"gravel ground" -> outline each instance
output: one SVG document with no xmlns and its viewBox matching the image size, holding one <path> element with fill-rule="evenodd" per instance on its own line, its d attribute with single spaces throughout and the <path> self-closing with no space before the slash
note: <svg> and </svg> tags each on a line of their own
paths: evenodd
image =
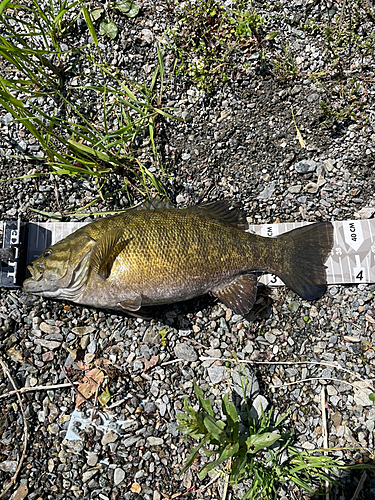
<svg viewBox="0 0 375 500">
<path fill-rule="evenodd" d="M 5 496 L 20 487 L 28 487 L 28 499 L 122 498 L 167 499 L 183 495 L 190 498 L 222 498 L 223 480 L 199 482 L 195 470 L 178 475 L 192 447 L 177 430 L 176 414 L 182 409 L 185 394 L 193 400 L 193 383 L 195 379 L 216 406 L 232 387 L 236 363 L 225 363 L 226 359 L 250 362 L 257 378 L 262 401 L 280 412 L 291 411 L 285 426 L 295 430 L 295 443 L 308 451 L 324 445 L 320 404 L 322 386 L 326 392 L 329 444 L 347 464 L 373 461 L 375 409 L 361 380 L 375 381 L 375 284 L 343 286 L 331 286 L 321 299 L 308 303 L 285 288 L 273 289 L 269 295 L 261 293 L 254 313 L 244 319 L 208 297 L 160 308 L 149 321 L 27 296 L 20 291 L 1 290 L 0 305 L 1 356 L 19 389 L 67 383 L 67 387 L 25 392 L 18 398 L 6 394 L 13 389 L 7 377 L 1 373 L 0 476 L 4 489 L 20 461 L 24 444 L 24 414 L 28 430 L 26 453 L 16 483 Z M 164 181 L 171 198 L 181 206 L 225 198 L 242 205 L 251 223 L 356 219 L 361 208 L 374 207 L 375 99 L 373 53 L 361 59 L 354 53 L 345 67 L 344 76 L 336 81 L 322 33 L 299 29 L 308 18 L 320 24 L 343 4 L 295 0 L 257 5 L 269 28 L 279 32 L 264 61 L 257 52 L 249 57 L 247 71 L 234 71 L 229 83 L 206 94 L 183 76 L 172 75 L 173 54 L 164 43 L 169 85 L 163 99 L 184 122 L 165 120 L 160 126 L 158 142 L 167 174 Z M 131 20 L 112 13 L 120 29 L 116 40 L 100 39 L 103 56 L 139 82 L 149 79 L 156 62 L 155 39 L 163 43 L 165 30 L 176 22 L 175 9 L 169 3 L 144 1 L 140 14 Z M 94 199 L 97 190 L 89 182 L 71 177 L 43 177 L 0 184 L 0 220 L 47 220 L 29 209 L 69 212 Z M 93 408 L 85 402 L 89 422 L 72 427 L 76 396 L 64 373 L 73 381 L 82 381 L 80 366 L 71 363 L 75 353 L 82 362 L 103 363 L 108 379 L 110 417 L 89 419 Z M 20 124 L 12 123 L 9 114 L 0 109 L 0 179 L 8 179 L 40 168 L 37 163 L 12 158 L 21 152 L 40 154 L 40 147 Z M 331 490 L 330 499 L 351 499 L 363 471 L 342 474 L 339 485 Z M 358 101 L 355 120 L 331 115 L 328 121 L 320 103 L 328 103 L 335 112 L 350 104 L 354 94 Z M 366 15 L 358 32 L 359 40 L 374 32 L 374 9 L 365 1 L 357 3 Z M 297 66 L 293 78 L 273 65 L 287 47 Z M 93 211 L 121 209 L 129 203 L 120 192 L 93 207 Z M 368 472 L 358 499 L 375 498 L 375 474 Z M 298 487 L 285 487 L 278 490 L 278 498 L 308 498 Z M 85 23 L 80 23 L 71 44 L 91 42 Z M 307 148 L 301 149 L 291 115 L 291 107 Z M 241 498 L 245 485 L 228 489 L 227 498 Z M 107 192 L 122 185 L 120 175 L 108 183 Z M 348 90 L 351 78 L 360 83 L 353 95 Z M 325 79 L 307 76 L 328 69 Z M 302 160 L 311 160 L 309 172 L 300 167 Z M 98 107 L 93 95 L 91 105 Z M 75 439 L 68 439 L 76 429 Z"/>
</svg>

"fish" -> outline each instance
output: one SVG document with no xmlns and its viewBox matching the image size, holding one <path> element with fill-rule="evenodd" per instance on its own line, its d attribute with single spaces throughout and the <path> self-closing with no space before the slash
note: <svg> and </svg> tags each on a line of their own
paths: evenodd
<svg viewBox="0 0 375 500">
<path fill-rule="evenodd" d="M 23 291 L 52 299 L 65 299 L 81 305 L 126 312 L 131 315 L 142 316 L 145 307 L 179 302 L 210 293 L 237 314 L 246 315 L 253 308 L 257 294 L 257 274 L 264 272 L 276 275 L 292 290 L 304 299 L 313 301 L 326 291 L 326 261 L 333 247 L 333 226 L 331 222 L 319 222 L 304 226 L 274 237 L 263 237 L 249 232 L 245 214 L 238 208 L 232 208 L 227 201 L 218 201 L 181 209 L 176 208 L 168 201 L 150 200 L 138 206 L 119 214 L 98 219 L 82 227 L 44 251 L 28 268 L 31 276 L 23 282 Z"/>
</svg>

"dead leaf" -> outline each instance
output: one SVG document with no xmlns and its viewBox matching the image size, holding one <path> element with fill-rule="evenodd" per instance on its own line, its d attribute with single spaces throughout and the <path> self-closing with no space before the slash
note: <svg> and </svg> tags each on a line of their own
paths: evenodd
<svg viewBox="0 0 375 500">
<path fill-rule="evenodd" d="M 146 371 L 151 368 L 157 364 L 159 360 L 159 356 L 157 355 L 153 355 L 150 360 L 148 360 L 145 358 L 142 359 L 143 362 L 145 366 L 144 371 Z"/>
<path fill-rule="evenodd" d="M 136 493 L 140 493 L 141 491 L 141 486 L 137 483 L 133 483 L 133 485 L 131 487 L 131 491 Z"/>
<path fill-rule="evenodd" d="M 96 364 L 94 365 L 103 369 L 109 368 L 113 366 L 113 363 L 109 360 L 104 358 L 100 358 L 96 360 L 94 364 Z"/>
<path fill-rule="evenodd" d="M 90 369 L 90 365 L 86 364 L 85 364 L 81 361 L 77 361 L 76 364 L 78 367 L 79 368 L 83 371 L 89 370 Z"/>
<path fill-rule="evenodd" d="M 27 496 L 28 492 L 28 487 L 25 485 L 21 485 L 14 494 L 13 496 L 13 500 L 22 500 Z"/>
<path fill-rule="evenodd" d="M 366 321 L 371 322 L 369 323 L 375 324 L 375 318 L 366 313 L 365 316 Z"/>
<path fill-rule="evenodd" d="M 97 368 L 93 368 L 87 372 L 82 382 L 78 385 L 78 389 L 79 393 L 77 396 L 76 407 L 77 408 L 82 404 L 85 399 L 89 399 L 92 395 L 96 393 L 97 389 L 104 381 L 104 374 L 101 370 Z"/>
</svg>

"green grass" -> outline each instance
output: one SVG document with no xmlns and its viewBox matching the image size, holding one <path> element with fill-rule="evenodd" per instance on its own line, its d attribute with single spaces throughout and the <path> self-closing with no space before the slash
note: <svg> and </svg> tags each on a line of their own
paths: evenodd
<svg viewBox="0 0 375 500">
<path fill-rule="evenodd" d="M 163 185 L 159 178 L 164 172 L 158 153 L 156 127 L 159 119 L 175 119 L 161 104 L 166 83 L 164 69 L 163 56 L 158 46 L 154 73 L 148 83 L 141 84 L 130 80 L 123 74 L 104 60 L 99 49 L 98 40 L 90 13 L 80 1 L 49 1 L 44 11 L 35 0 L 27 7 L 4 0 L 0 5 L 0 20 L 5 28 L 0 37 L 0 53 L 9 63 L 9 77 L 0 77 L 0 105 L 4 108 L 36 138 L 43 151 L 43 157 L 28 157 L 43 163 L 56 175 L 70 175 L 90 180 L 95 184 L 102 200 L 105 182 L 115 173 L 122 176 L 125 190 L 139 191 L 144 195 L 150 192 L 165 194 Z M 77 46 L 66 50 L 65 38 L 70 36 L 79 16 L 84 17 L 94 45 L 88 47 Z M 95 103 L 100 102 L 99 113 L 91 105 L 94 96 Z M 85 67 L 86 71 L 74 73 L 73 67 Z M 45 111 L 45 105 L 54 112 Z M 32 176 L 44 175 L 42 171 Z"/>
</svg>

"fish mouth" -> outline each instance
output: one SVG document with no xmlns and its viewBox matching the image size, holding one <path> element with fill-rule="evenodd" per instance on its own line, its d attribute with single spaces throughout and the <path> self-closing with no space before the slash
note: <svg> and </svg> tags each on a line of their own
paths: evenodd
<svg viewBox="0 0 375 500">
<path fill-rule="evenodd" d="M 35 264 L 33 265 L 28 265 L 27 268 L 31 276 L 31 277 L 26 280 L 27 281 L 31 280 L 34 281 L 38 281 L 42 280 L 45 268 L 44 264 Z"/>
</svg>

